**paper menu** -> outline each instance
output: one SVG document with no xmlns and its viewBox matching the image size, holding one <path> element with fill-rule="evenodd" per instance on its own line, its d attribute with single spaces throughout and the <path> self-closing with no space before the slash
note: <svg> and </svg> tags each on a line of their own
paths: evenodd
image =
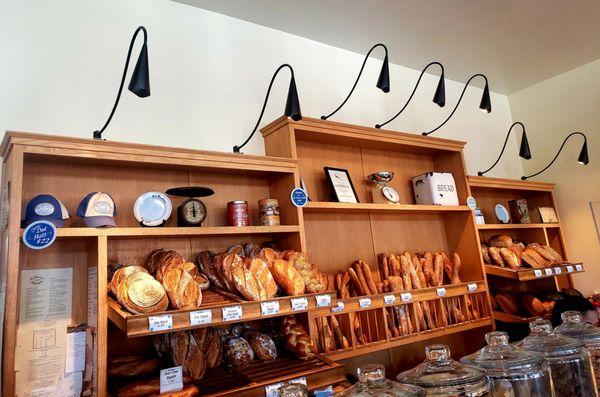
<svg viewBox="0 0 600 397">
<path fill-rule="evenodd" d="M 52 320 L 61 320 L 66 322 L 70 322 L 72 305 L 72 288 L 73 268 L 67 268 L 26 270 L 21 271 L 20 306 L 20 327 L 25 323 L 38 322 Z"/>
</svg>

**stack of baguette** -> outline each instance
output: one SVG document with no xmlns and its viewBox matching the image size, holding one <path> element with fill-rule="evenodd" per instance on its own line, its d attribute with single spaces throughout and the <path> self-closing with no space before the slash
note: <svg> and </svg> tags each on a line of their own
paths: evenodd
<svg viewBox="0 0 600 397">
<path fill-rule="evenodd" d="M 485 264 L 516 269 L 526 266 L 533 268 L 543 268 L 563 263 L 563 257 L 551 247 L 534 243 L 524 245 L 523 243 L 514 241 L 509 235 L 495 235 L 490 238 L 487 245 L 482 244 L 482 252 L 483 260 Z"/>
<path fill-rule="evenodd" d="M 349 338 L 352 336 L 345 336 L 336 316 L 332 315 L 333 316 L 316 318 L 315 321 L 319 351 L 324 352 L 330 352 L 335 350 L 349 348 L 350 346 Z M 351 313 L 350 315 L 353 320 L 356 317 Z"/>
</svg>

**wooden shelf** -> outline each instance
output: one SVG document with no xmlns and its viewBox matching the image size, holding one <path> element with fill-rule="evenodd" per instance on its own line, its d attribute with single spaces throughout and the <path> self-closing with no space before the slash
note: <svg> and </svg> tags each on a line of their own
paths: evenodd
<svg viewBox="0 0 600 397">
<path fill-rule="evenodd" d="M 331 305 L 336 305 L 335 293 L 309 294 L 291 297 L 279 297 L 266 301 L 246 301 L 209 290 L 203 294 L 203 304 L 198 309 L 182 310 L 171 310 L 149 314 L 132 314 L 123 309 L 120 304 L 108 296 L 108 318 L 129 337 L 137 337 L 218 325 L 251 321 L 273 317 L 278 317 L 310 311 L 317 309 L 317 297 L 323 295 L 330 295 Z M 172 328 L 161 331 L 149 331 L 150 318 L 163 315 L 172 317 Z M 190 313 L 207 309 L 211 313 L 212 322 L 201 325 L 191 325 L 190 320 Z M 228 322 L 223 320 L 223 309 L 239 306 L 242 312 L 242 318 Z M 262 302 L 279 302 L 279 312 L 272 315 L 262 315 Z M 306 310 L 292 310 L 292 299 L 306 298 L 308 306 Z"/>
<path fill-rule="evenodd" d="M 386 204 L 364 203 L 351 203 L 329 202 L 309 202 L 303 207 L 304 211 L 317 212 L 341 212 L 364 213 L 392 213 L 396 212 L 417 213 L 431 213 L 466 212 L 471 211 L 469 207 L 465 206 L 450 206 L 428 205 L 402 204 Z"/>
<path fill-rule="evenodd" d="M 554 188 L 554 184 L 535 181 L 526 181 L 501 178 L 495 178 L 469 175 L 467 178 L 471 188 L 503 189 L 514 190 L 526 190 L 533 191 L 552 192 Z"/>
<path fill-rule="evenodd" d="M 546 224 L 540 223 L 532 223 L 530 224 L 484 224 L 476 225 L 476 228 L 480 230 L 502 230 L 525 229 L 531 229 L 552 228 L 559 228 L 561 224 L 557 223 L 550 223 Z"/>
<path fill-rule="evenodd" d="M 57 238 L 100 237 L 98 236 L 117 237 L 166 237 L 209 236 L 243 235 L 258 234 L 295 233 L 300 231 L 299 225 L 284 225 L 282 226 L 254 226 L 236 227 L 232 226 L 210 227 L 131 227 L 97 228 L 77 227 L 69 228 L 57 228 Z M 21 235 L 24 233 L 22 228 Z"/>
<path fill-rule="evenodd" d="M 509 314 L 504 312 L 498 311 L 494 311 L 493 316 L 494 320 L 509 323 L 516 323 L 527 324 L 534 320 L 543 317 L 547 316 L 540 316 L 526 317 L 517 315 Z"/>
<path fill-rule="evenodd" d="M 542 269 L 523 268 L 518 270 L 490 265 L 485 265 L 486 274 L 506 278 L 515 279 L 521 281 L 526 281 L 547 278 L 554 277 L 557 275 L 562 275 L 585 272 L 585 270 L 582 263 L 567 263 Z"/>
</svg>

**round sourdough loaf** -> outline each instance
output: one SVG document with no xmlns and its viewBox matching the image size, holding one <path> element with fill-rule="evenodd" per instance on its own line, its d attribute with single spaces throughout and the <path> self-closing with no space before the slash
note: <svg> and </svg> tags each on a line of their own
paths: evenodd
<svg viewBox="0 0 600 397">
<path fill-rule="evenodd" d="M 147 314 L 166 310 L 168 305 L 168 298 L 162 285 L 149 274 L 141 271 L 136 271 L 120 282 L 116 292 L 121 305 L 131 312 L 137 314 Z"/>
<path fill-rule="evenodd" d="M 144 267 L 140 266 L 132 265 L 124 266 L 115 271 L 109 285 L 110 290 L 113 296 L 117 297 L 117 290 L 119 283 L 133 273 L 137 271 L 141 271 L 147 273 L 147 271 Z"/>
</svg>

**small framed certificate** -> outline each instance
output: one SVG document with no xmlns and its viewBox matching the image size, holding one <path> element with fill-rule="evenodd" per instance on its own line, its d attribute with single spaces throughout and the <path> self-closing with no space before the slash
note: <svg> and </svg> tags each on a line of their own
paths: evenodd
<svg viewBox="0 0 600 397">
<path fill-rule="evenodd" d="M 338 202 L 353 203 L 358 203 L 359 201 L 351 179 L 348 170 L 329 167 L 324 167 L 325 174 Z"/>
</svg>

